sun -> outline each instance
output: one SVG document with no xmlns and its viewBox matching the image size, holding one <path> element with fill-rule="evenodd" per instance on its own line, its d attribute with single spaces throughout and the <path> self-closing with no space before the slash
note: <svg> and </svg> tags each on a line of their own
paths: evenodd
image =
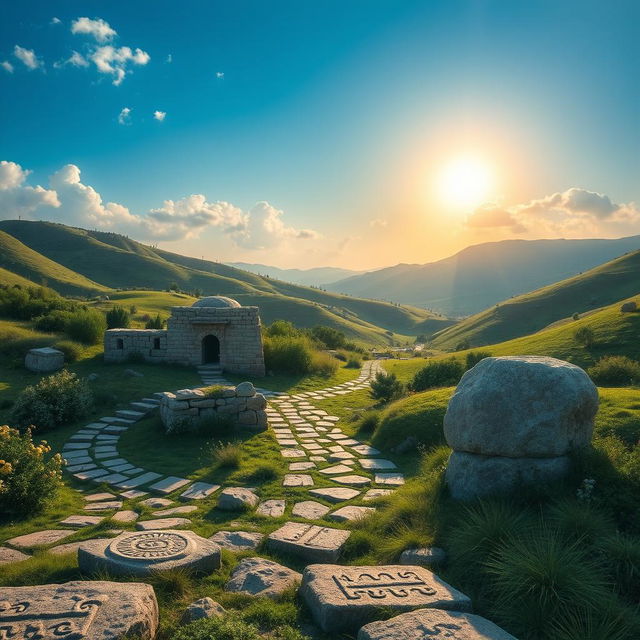
<svg viewBox="0 0 640 640">
<path fill-rule="evenodd" d="M 477 155 L 465 154 L 452 158 L 440 173 L 438 182 L 440 197 L 445 204 L 452 208 L 467 210 L 475 208 L 490 198 L 494 182 L 494 177 L 491 167 L 487 161 Z"/>
</svg>

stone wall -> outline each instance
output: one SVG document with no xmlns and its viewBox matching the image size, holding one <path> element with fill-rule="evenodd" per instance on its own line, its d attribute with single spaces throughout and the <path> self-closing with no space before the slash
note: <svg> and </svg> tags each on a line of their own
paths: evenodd
<svg viewBox="0 0 640 640">
<path fill-rule="evenodd" d="M 258 393 L 250 382 L 244 382 L 235 387 L 223 387 L 213 395 L 208 395 L 202 389 L 184 389 L 175 393 L 164 392 L 160 399 L 160 417 L 167 433 L 190 431 L 196 430 L 207 421 L 215 422 L 216 418 L 231 418 L 239 428 L 254 431 L 263 431 L 267 429 L 266 398 Z"/>
<path fill-rule="evenodd" d="M 265 370 L 260 318 L 257 307 L 213 308 L 206 307 L 173 307 L 166 330 L 113 329 L 106 331 L 104 339 L 105 362 L 124 362 L 133 354 L 140 354 L 148 362 L 168 362 L 192 366 L 197 366 L 205 363 L 203 341 L 206 336 L 215 336 L 220 343 L 219 364 L 223 371 L 235 374 L 255 376 L 265 376 Z"/>
<path fill-rule="evenodd" d="M 148 362 L 166 362 L 167 350 L 167 331 L 156 329 L 111 329 L 105 332 L 104 341 L 104 357 L 106 362 L 120 362 L 125 361 L 131 356 L 139 354 Z"/>
</svg>

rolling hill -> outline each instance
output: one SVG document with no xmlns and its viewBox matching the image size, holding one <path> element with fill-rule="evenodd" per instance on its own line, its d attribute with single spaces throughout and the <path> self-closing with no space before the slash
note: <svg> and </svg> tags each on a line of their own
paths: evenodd
<svg viewBox="0 0 640 640">
<path fill-rule="evenodd" d="M 328 289 L 364 298 L 387 299 L 397 302 L 436 310 L 450 316 L 464 316 L 477 313 L 503 300 L 568 278 L 629 252 L 640 249 L 640 236 L 619 239 L 547 240 L 510 240 L 470 246 L 451 257 L 428 264 L 402 264 L 352 277 L 327 285 Z"/>
<path fill-rule="evenodd" d="M 432 334 L 454 322 L 446 318 L 421 309 L 378 301 L 364 300 L 267 278 L 220 263 L 196 259 L 153 248 L 118 234 L 83 230 L 54 223 L 6 220 L 0 222 L 0 231 L 7 247 L 14 247 L 7 262 L 0 265 L 9 272 L 23 276 L 38 284 L 44 279 L 60 293 L 92 296 L 99 292 L 118 289 L 142 289 L 165 290 L 174 282 L 182 291 L 199 291 L 204 295 L 229 295 L 247 304 L 255 304 L 261 307 L 264 320 L 286 318 L 304 327 L 322 323 L 341 329 L 351 338 L 381 344 L 389 344 L 392 339 L 388 332 L 407 337 L 421 333 Z"/>
<path fill-rule="evenodd" d="M 579 314 L 592 311 L 633 295 L 640 293 L 640 251 L 635 251 L 576 276 L 523 295 L 507 300 L 442 331 L 434 336 L 432 344 L 435 348 L 449 350 L 466 341 L 470 346 L 480 346 L 504 341 L 534 333 L 560 320 Z"/>
<path fill-rule="evenodd" d="M 365 271 L 358 271 L 334 267 L 323 267 L 304 269 L 289 268 L 289 269 L 275 267 L 262 264 L 239 262 L 227 263 L 231 266 L 257 274 L 297 284 L 309 286 L 322 286 L 326 283 L 344 279 L 353 276 L 362 274 Z"/>
</svg>

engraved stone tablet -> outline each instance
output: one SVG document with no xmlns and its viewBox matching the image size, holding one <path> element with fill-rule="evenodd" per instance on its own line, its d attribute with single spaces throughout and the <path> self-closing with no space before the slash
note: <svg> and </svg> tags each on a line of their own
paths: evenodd
<svg viewBox="0 0 640 640">
<path fill-rule="evenodd" d="M 0 637 L 13 639 L 70 640 L 117 640 L 134 636 L 142 640 L 149 640 L 155 637 L 158 624 L 158 606 L 153 589 L 150 585 L 130 582 L 124 584 L 104 581 L 75 581 L 67 583 L 21 587 L 3 587 L 0 605 Z"/>
<path fill-rule="evenodd" d="M 78 560 L 81 571 L 90 572 L 105 570 L 114 575 L 130 575 L 145 576 L 158 571 L 180 568 L 193 571 L 209 573 L 220 567 L 220 547 L 190 531 L 166 530 L 152 530 L 150 531 L 126 532 L 113 539 L 94 545 L 89 548 L 79 548 Z"/>
<path fill-rule="evenodd" d="M 343 546 L 351 533 L 348 531 L 304 523 L 287 522 L 284 526 L 270 534 L 268 538 L 268 545 L 271 549 L 299 555 L 308 560 L 322 562 L 335 562 L 338 557 Z"/>
<path fill-rule="evenodd" d="M 436 609 L 422 609 L 406 613 L 384 621 L 373 622 L 361 628 L 356 640 L 405 640 L 411 638 L 428 640 L 430 638 L 448 638 L 452 640 L 516 640 L 516 638 L 488 620 L 480 616 L 467 613 L 443 611 Z"/>
<path fill-rule="evenodd" d="M 469 598 L 443 581 L 437 576 L 423 567 L 398 565 L 376 566 L 347 566 L 314 564 L 304 570 L 301 592 L 319 626 L 326 632 L 352 630 L 375 618 L 382 609 L 401 612 L 422 608 L 450 609 L 467 612 L 472 608 Z"/>
</svg>

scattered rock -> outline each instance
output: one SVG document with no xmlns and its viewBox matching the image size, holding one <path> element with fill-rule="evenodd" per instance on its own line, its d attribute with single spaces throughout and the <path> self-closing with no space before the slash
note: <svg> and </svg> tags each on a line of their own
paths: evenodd
<svg viewBox="0 0 640 640">
<path fill-rule="evenodd" d="M 277 597 L 294 585 L 300 582 L 302 578 L 301 574 L 275 562 L 262 558 L 254 557 L 243 560 L 235 569 L 225 587 L 227 591 L 244 593 L 255 596 Z"/>
<path fill-rule="evenodd" d="M 284 515 L 286 504 L 284 499 L 271 499 L 260 503 L 255 513 L 262 515 L 276 518 Z"/>
<path fill-rule="evenodd" d="M 368 624 L 361 628 L 357 636 L 357 640 L 403 640 L 411 638 L 422 638 L 438 636 L 443 632 L 443 638 L 447 637 L 456 640 L 516 640 L 516 638 L 485 618 L 474 614 L 426 608 L 402 614 L 388 620 L 373 622 Z"/>
<path fill-rule="evenodd" d="M 404 565 L 415 565 L 427 567 L 442 565 L 446 560 L 446 552 L 442 549 L 438 547 L 425 547 L 423 548 L 407 549 L 401 553 L 399 561 Z"/>
<path fill-rule="evenodd" d="M 166 507 L 174 503 L 172 500 L 165 498 L 161 498 L 151 497 L 141 501 L 139 504 L 153 508 Z"/>
<path fill-rule="evenodd" d="M 115 513 L 111 518 L 114 522 L 125 523 L 135 522 L 138 518 L 139 514 L 134 511 L 130 510 L 123 510 Z"/>
<path fill-rule="evenodd" d="M 637 311 L 638 307 L 637 308 L 637 303 L 634 301 L 630 301 L 623 303 L 620 308 L 620 311 L 624 313 L 633 312 Z"/>
<path fill-rule="evenodd" d="M 258 496 L 249 489 L 236 487 L 223 489 L 219 496 L 217 505 L 219 509 L 230 511 L 240 511 L 256 507 L 259 502 Z"/>
<path fill-rule="evenodd" d="M 0 547 L 0 566 L 6 564 L 17 562 L 28 559 L 30 556 L 21 552 L 17 550 L 6 547 Z"/>
<path fill-rule="evenodd" d="M 260 533 L 241 531 L 220 531 L 208 538 L 209 540 L 230 551 L 237 552 L 256 549 L 262 540 L 264 535 Z"/>
<path fill-rule="evenodd" d="M 306 560 L 321 562 L 335 562 L 339 556 L 341 550 L 350 535 L 349 531 L 303 523 L 287 522 L 284 526 L 268 535 L 268 545 L 271 549 L 301 556 Z"/>
<path fill-rule="evenodd" d="M 330 509 L 330 507 L 314 501 L 304 501 L 295 504 L 292 511 L 293 516 L 311 520 L 316 520 L 322 518 Z"/>
<path fill-rule="evenodd" d="M 424 567 L 399 565 L 371 566 L 345 566 L 326 564 L 314 564 L 306 567 L 300 591 L 318 625 L 326 632 L 338 632 L 354 630 L 372 619 L 381 608 L 399 612 L 425 608 L 452 609 L 466 612 L 472 608 L 469 598 L 446 583 Z"/>
<path fill-rule="evenodd" d="M 182 622 L 185 624 L 201 619 L 205 618 L 222 617 L 226 614 L 226 610 L 218 603 L 209 597 L 204 597 L 190 604 L 187 608 L 183 616 Z"/>
<path fill-rule="evenodd" d="M 237 385 L 235 390 L 238 397 L 251 397 L 255 395 L 256 391 L 254 385 L 250 382 L 246 381 L 241 383 Z"/>
<path fill-rule="evenodd" d="M 113 575 L 127 575 L 146 576 L 156 572 L 179 568 L 196 572 L 210 573 L 220 567 L 220 548 L 214 543 L 190 531 L 164 530 L 126 532 L 113 539 L 104 541 L 89 547 L 80 547 L 78 551 L 78 561 L 81 570 L 88 573 L 100 571 L 107 571 Z"/>
</svg>

